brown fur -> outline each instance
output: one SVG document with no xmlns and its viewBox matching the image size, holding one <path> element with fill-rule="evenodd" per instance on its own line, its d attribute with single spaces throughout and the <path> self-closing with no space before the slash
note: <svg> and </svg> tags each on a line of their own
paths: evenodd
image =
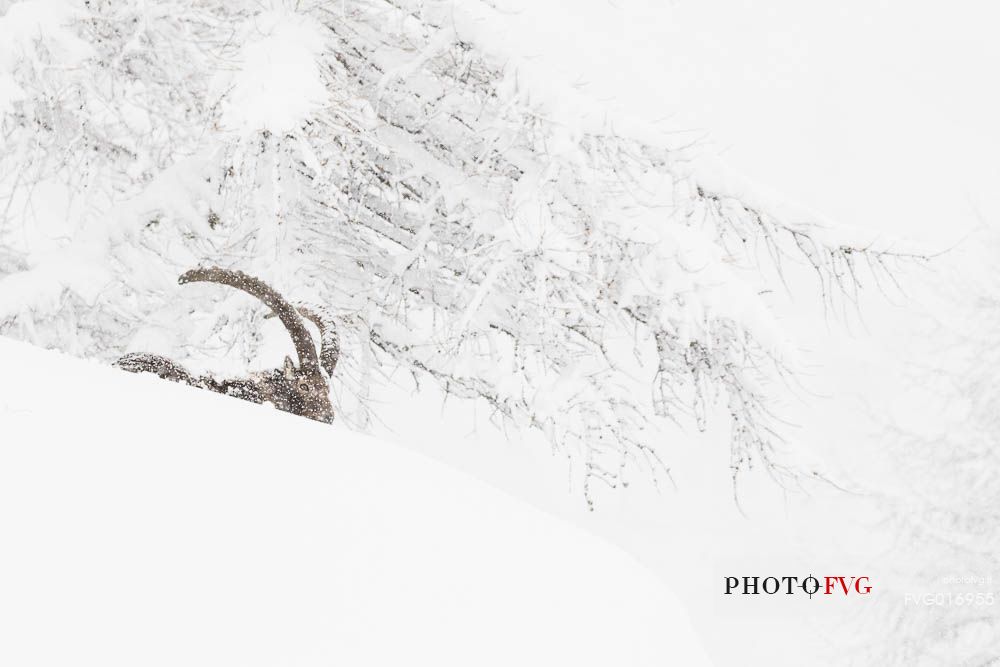
<svg viewBox="0 0 1000 667">
<path fill-rule="evenodd" d="M 330 321 L 305 308 L 295 309 L 278 292 L 262 281 L 239 271 L 212 267 L 187 271 L 179 279 L 180 284 L 195 282 L 213 282 L 239 289 L 261 300 L 282 322 L 292 338 L 299 361 L 298 366 L 287 356 L 283 368 L 252 374 L 246 378 L 219 380 L 209 376 L 193 376 L 181 366 L 161 356 L 148 354 L 126 354 L 116 362 L 117 366 L 130 372 L 152 372 L 163 378 L 258 403 L 270 403 L 280 410 L 327 423 L 332 422 L 334 415 L 329 398 L 328 378 L 337 364 L 339 349 L 335 329 Z M 299 311 L 319 327 L 322 340 L 322 348 L 318 354 L 314 342 L 303 322 Z"/>
</svg>

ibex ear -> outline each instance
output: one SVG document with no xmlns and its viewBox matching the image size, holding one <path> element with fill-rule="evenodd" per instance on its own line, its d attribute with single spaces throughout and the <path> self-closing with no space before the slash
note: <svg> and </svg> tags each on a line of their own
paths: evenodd
<svg viewBox="0 0 1000 667">
<path fill-rule="evenodd" d="M 289 356 L 286 356 L 284 360 L 284 365 L 283 369 L 284 377 L 289 380 L 294 378 L 295 374 L 295 366 L 293 362 Z"/>
</svg>

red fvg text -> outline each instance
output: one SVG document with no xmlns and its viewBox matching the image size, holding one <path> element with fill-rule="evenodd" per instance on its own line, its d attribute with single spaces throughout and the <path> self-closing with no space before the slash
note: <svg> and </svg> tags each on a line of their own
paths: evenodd
<svg viewBox="0 0 1000 667">
<path fill-rule="evenodd" d="M 751 576 L 739 577 L 729 576 L 725 578 L 725 594 L 757 595 L 761 593 L 771 595 L 782 593 L 789 595 L 801 592 L 811 597 L 816 594 L 831 595 L 868 595 L 873 590 L 868 576 L 826 576 L 821 579 L 810 575 L 803 578 L 787 576 L 779 577 L 770 576 L 766 577 Z"/>
</svg>

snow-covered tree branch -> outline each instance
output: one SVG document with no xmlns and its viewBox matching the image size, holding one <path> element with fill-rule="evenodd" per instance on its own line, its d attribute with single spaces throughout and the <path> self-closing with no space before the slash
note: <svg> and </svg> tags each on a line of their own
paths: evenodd
<svg viewBox="0 0 1000 667">
<path fill-rule="evenodd" d="M 927 295 L 929 314 L 911 344 L 910 357 L 917 360 L 908 390 L 897 395 L 883 417 L 889 466 L 878 487 L 869 491 L 877 503 L 871 515 L 880 516 L 879 531 L 892 537 L 893 550 L 881 556 L 898 574 L 901 588 L 885 599 L 883 626 L 893 628 L 884 641 L 872 645 L 870 655 L 883 664 L 990 664 L 1000 653 L 1000 615 L 996 611 L 995 576 L 1000 568 L 1000 430 L 1000 385 L 996 382 L 1000 361 L 1000 277 L 994 265 L 1000 239 L 994 224 L 976 232 L 941 264 L 949 279 L 934 276 Z M 931 604 L 913 604 L 929 598 Z"/>
<path fill-rule="evenodd" d="M 616 487 L 628 465 L 662 471 L 664 453 L 648 436 L 650 420 L 660 417 L 703 426 L 713 402 L 722 401 L 731 419 L 733 473 L 758 462 L 780 472 L 769 384 L 794 364 L 794 351 L 764 299 L 784 261 L 805 262 L 821 277 L 819 298 L 846 295 L 888 273 L 894 260 L 914 256 L 907 248 L 841 228 L 768 194 L 728 172 L 682 136 L 610 110 L 534 72 L 496 6 L 480 1 L 350 0 L 261 9 L 260 3 L 169 0 L 161 3 L 27 0 L 0 4 L 0 332 L 77 354 L 109 360 L 142 348 L 201 363 L 232 348 L 248 360 L 259 347 L 262 317 L 238 298 L 197 291 L 204 304 L 195 310 L 174 284 L 184 270 L 207 263 L 248 270 L 300 298 L 325 304 L 338 320 L 344 350 L 333 384 L 338 413 L 360 428 L 371 418 L 370 389 L 400 367 L 458 397 L 485 401 L 499 420 L 544 431 L 556 449 L 584 462 L 586 492 L 596 480 Z"/>
</svg>

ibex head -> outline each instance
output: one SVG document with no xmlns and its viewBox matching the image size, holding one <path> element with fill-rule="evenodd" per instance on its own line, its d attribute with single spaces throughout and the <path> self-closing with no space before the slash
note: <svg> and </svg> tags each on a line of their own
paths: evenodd
<svg viewBox="0 0 1000 667">
<path fill-rule="evenodd" d="M 310 309 L 300 308 L 302 314 L 266 283 L 239 271 L 211 267 L 191 270 L 180 276 L 179 283 L 212 282 L 236 288 L 258 298 L 271 309 L 273 315 L 279 318 L 292 338 L 298 359 L 298 365 L 286 356 L 283 368 L 252 375 L 248 378 L 222 381 L 209 377 L 194 377 L 170 360 L 153 355 L 126 355 L 117 362 L 117 366 L 132 372 L 153 372 L 165 378 L 260 403 L 267 402 L 284 411 L 328 423 L 333 421 L 333 411 L 330 403 L 328 378 L 335 368 L 339 355 L 339 346 L 334 325 Z M 322 345 L 318 354 L 314 341 L 302 319 L 302 315 L 313 321 L 320 330 Z"/>
</svg>

